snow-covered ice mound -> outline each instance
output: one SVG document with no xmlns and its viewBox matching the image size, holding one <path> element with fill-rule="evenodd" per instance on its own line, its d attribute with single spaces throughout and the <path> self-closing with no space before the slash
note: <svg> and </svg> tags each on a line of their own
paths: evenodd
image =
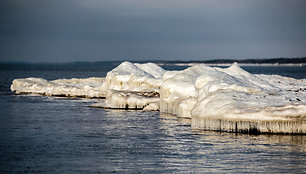
<svg viewBox="0 0 306 174">
<path fill-rule="evenodd" d="M 105 93 L 101 89 L 102 83 L 103 85 L 104 78 L 92 77 L 93 78 L 79 79 L 74 78 L 72 79 L 61 79 L 50 81 L 40 78 L 32 78 L 18 79 L 14 79 L 11 86 L 11 90 L 17 93 L 31 93 L 52 96 L 59 96 L 76 97 L 101 98 L 105 97 Z"/>
<path fill-rule="evenodd" d="M 149 92 L 153 91 L 158 92 L 162 81 L 162 77 L 165 71 L 164 69 L 153 63 L 149 63 L 143 64 L 127 62 L 122 62 L 119 66 L 115 68 L 111 71 L 107 73 L 104 84 L 102 85 L 102 89 L 105 91 L 109 90 L 130 91 L 145 92 Z"/>
<path fill-rule="evenodd" d="M 195 102 L 191 99 L 197 96 L 196 90 L 194 85 L 197 78 L 203 74 L 207 73 L 214 69 L 204 65 L 197 65 L 186 69 L 182 71 L 175 71 L 171 72 L 171 71 L 165 73 L 163 78 L 163 82 L 160 88 L 160 108 L 161 112 L 171 113 L 174 114 L 178 114 L 178 110 L 179 104 L 184 100 L 189 99 L 189 101 L 184 103 L 186 103 L 186 104 Z M 183 114 L 179 114 L 180 115 L 185 117 L 189 116 L 187 111 L 187 113 Z M 189 106 L 188 105 L 187 109 L 191 107 Z M 186 116 L 184 115 L 187 114 Z"/>
<path fill-rule="evenodd" d="M 199 101 L 207 96 L 211 93 L 215 91 L 224 90 L 229 90 L 245 92 L 252 93 L 262 93 L 273 94 L 277 93 L 277 88 L 269 83 L 247 72 L 242 69 L 236 64 L 227 69 L 215 68 L 202 64 L 196 65 L 179 72 L 176 71 L 172 73 L 169 72 L 165 73 L 164 81 L 161 87 L 160 93 L 161 95 L 161 111 L 174 114 L 178 114 L 178 116 L 185 117 L 191 117 L 190 112 L 194 105 Z"/>
<path fill-rule="evenodd" d="M 306 133 L 306 81 L 278 76 L 268 75 L 254 75 L 249 73 L 242 69 L 236 63 L 228 68 L 215 68 L 204 65 L 196 65 L 179 72 L 165 73 L 164 81 L 161 86 L 160 95 L 160 111 L 175 114 L 180 117 L 189 117 L 192 121 L 192 128 L 198 129 L 217 130 L 236 132 L 247 132 L 253 131 L 277 133 Z"/>
<path fill-rule="evenodd" d="M 102 90 L 106 91 L 106 100 L 105 105 L 99 105 L 105 108 L 110 108 L 135 109 L 159 110 L 159 89 L 162 82 L 162 77 L 166 70 L 153 63 L 149 63 L 141 64 L 137 63 L 123 62 L 119 66 L 108 72 L 104 82 L 102 86 Z"/>
</svg>

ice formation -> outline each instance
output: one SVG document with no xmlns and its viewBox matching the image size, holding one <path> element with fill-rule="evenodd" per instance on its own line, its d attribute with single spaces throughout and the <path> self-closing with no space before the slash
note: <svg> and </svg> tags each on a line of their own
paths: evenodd
<svg viewBox="0 0 306 174">
<path fill-rule="evenodd" d="M 105 105 L 103 106 L 104 108 L 121 109 L 142 109 L 147 108 L 144 110 L 159 110 L 159 94 L 155 92 L 138 92 L 126 91 L 108 90 L 106 97 Z"/>
<path fill-rule="evenodd" d="M 196 92 L 195 87 L 194 85 L 197 78 L 204 73 L 214 69 L 204 65 L 197 65 L 186 69 L 182 71 L 176 71 L 172 73 L 169 72 L 165 73 L 165 77 L 163 77 L 163 82 L 160 89 L 160 110 L 167 113 L 178 114 L 178 107 L 180 103 L 181 102 L 186 99 L 196 97 Z M 178 115 L 182 115 L 184 114 L 180 114 Z"/>
<path fill-rule="evenodd" d="M 153 63 L 149 63 L 141 64 L 137 63 L 123 62 L 117 67 L 108 73 L 102 86 L 102 90 L 106 91 L 106 101 L 104 107 L 106 108 L 110 108 L 137 109 L 141 109 L 145 108 L 147 110 L 159 110 L 159 89 L 162 82 L 162 77 L 165 72 L 165 70 Z"/>
<path fill-rule="evenodd" d="M 112 90 L 127 91 L 148 92 L 152 92 L 150 91 L 158 92 L 162 81 L 162 77 L 165 72 L 165 70 L 153 63 L 140 64 L 136 63 L 124 62 L 117 67 L 112 70 L 113 71 L 108 72 L 102 87 L 103 91 Z"/>
<path fill-rule="evenodd" d="M 47 95 L 79 96 L 88 97 L 107 97 L 102 103 L 95 104 L 94 107 L 99 107 L 117 109 L 131 109 L 160 110 L 161 112 L 173 114 L 179 117 L 191 118 L 191 127 L 195 129 L 215 130 L 219 131 L 240 132 L 293 133 L 299 133 L 306 134 L 306 79 L 299 80 L 291 78 L 274 75 L 251 74 L 241 68 L 235 63 L 228 68 L 211 67 L 203 64 L 195 65 L 184 70 L 180 71 L 166 71 L 154 63 L 141 64 L 124 62 L 108 73 L 105 79 L 101 78 L 77 79 L 64 79 L 49 81 L 38 78 L 16 79 L 12 83 L 11 90 L 17 93 L 35 93 Z"/>
<path fill-rule="evenodd" d="M 95 107 L 113 108 L 132 109 L 159 110 L 159 89 L 162 82 L 162 78 L 165 71 L 164 69 L 153 63 L 149 63 L 141 64 L 137 63 L 123 62 L 119 66 L 108 72 L 106 78 L 70 79 L 62 79 L 50 81 L 44 80 L 46 79 L 37 78 L 15 79 L 11 86 L 11 90 L 17 93 L 32 93 L 53 96 L 82 97 L 86 97 L 91 98 L 95 97 L 102 98 L 106 97 L 106 101 L 95 105 Z"/>
<path fill-rule="evenodd" d="M 17 93 L 30 93 L 46 95 L 51 96 L 57 96 L 76 97 L 101 98 L 105 97 L 105 93 L 100 89 L 102 84 L 103 84 L 104 78 L 92 77 L 93 78 L 79 79 L 74 78 L 72 79 L 61 79 L 50 81 L 40 78 L 32 78 L 18 79 L 14 79 L 11 86 L 11 90 Z"/>
<path fill-rule="evenodd" d="M 249 132 L 254 129 L 259 132 L 282 133 L 306 133 L 306 81 L 272 75 L 254 75 L 249 73 L 242 69 L 236 63 L 228 68 L 215 68 L 204 65 L 196 65 L 179 72 L 175 72 L 173 76 L 165 79 L 161 87 L 160 94 L 160 111 L 173 114 L 179 117 L 189 117 L 192 121 L 192 128 L 198 129 L 217 130 L 236 132 Z"/>
</svg>

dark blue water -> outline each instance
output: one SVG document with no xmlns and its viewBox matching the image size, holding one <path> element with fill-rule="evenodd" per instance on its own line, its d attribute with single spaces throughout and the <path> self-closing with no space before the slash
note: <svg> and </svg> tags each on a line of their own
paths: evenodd
<svg viewBox="0 0 306 174">
<path fill-rule="evenodd" d="M 30 65 L 17 67 L 13 65 L 0 69 L 0 173 L 246 173 L 250 172 L 255 173 L 259 172 L 266 173 L 306 173 L 306 136 L 270 135 L 250 135 L 191 130 L 189 120 L 184 120 L 157 112 L 107 110 L 89 107 L 96 100 L 84 99 L 58 98 L 54 97 L 23 95 L 15 95 L 8 89 L 13 78 L 38 77 L 49 79 L 70 78 L 102 77 L 116 65 L 109 64 L 107 65 L 88 66 L 74 65 L 46 65 L 42 66 Z M 305 78 L 305 67 L 290 67 L 283 69 L 285 67 L 244 67 L 251 72 L 271 74 L 275 73 L 300 78 Z M 183 67 L 166 67 L 173 69 L 179 69 Z"/>
</svg>

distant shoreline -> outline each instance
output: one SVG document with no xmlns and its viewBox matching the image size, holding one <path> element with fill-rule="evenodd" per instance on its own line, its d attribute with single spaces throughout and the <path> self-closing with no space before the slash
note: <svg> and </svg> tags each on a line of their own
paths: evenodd
<svg viewBox="0 0 306 174">
<path fill-rule="evenodd" d="M 198 64 L 204 64 L 212 66 L 229 66 L 234 63 L 236 62 L 241 66 L 306 66 L 306 57 L 302 57 L 304 58 L 283 58 L 263 59 L 247 59 L 243 60 L 239 59 L 235 60 L 236 59 L 221 59 L 202 61 L 166 61 L 154 62 L 160 65 L 167 65 L 186 66 L 190 66 Z"/>
<path fill-rule="evenodd" d="M 306 66 L 306 63 L 301 63 L 297 64 L 293 63 L 283 64 L 276 64 L 278 63 L 273 64 L 269 64 L 265 63 L 266 64 L 256 63 L 237 63 L 241 66 L 285 66 L 297 66 L 299 67 Z M 156 63 L 160 66 L 172 65 L 173 66 L 191 66 L 200 64 L 204 64 L 200 62 L 198 63 Z M 209 66 L 230 66 L 234 63 L 203 63 Z"/>
<path fill-rule="evenodd" d="M 0 65 L 56 65 L 96 65 L 108 63 L 115 65 L 119 65 L 121 63 L 125 61 L 129 61 L 135 63 L 142 63 L 151 62 L 157 64 L 161 66 L 171 65 L 178 66 L 190 66 L 200 64 L 204 64 L 212 66 L 227 66 L 231 65 L 236 62 L 241 66 L 300 66 L 298 67 L 306 66 L 306 57 L 303 57 L 299 58 L 282 58 L 260 59 L 225 59 L 203 60 L 191 60 L 187 61 L 181 60 L 131 60 L 127 59 L 125 60 L 103 61 L 86 61 L 64 62 L 1 62 L 0 60 Z"/>
</svg>

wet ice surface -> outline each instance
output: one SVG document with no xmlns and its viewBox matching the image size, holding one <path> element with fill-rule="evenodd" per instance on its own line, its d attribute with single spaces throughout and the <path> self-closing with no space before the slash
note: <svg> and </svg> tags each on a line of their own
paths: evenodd
<svg viewBox="0 0 306 174">
<path fill-rule="evenodd" d="M 141 172 L 146 173 L 183 173 L 194 172 L 198 173 L 209 172 L 231 172 L 235 173 L 254 172 L 277 173 L 275 172 L 303 173 L 306 169 L 306 155 L 305 136 L 265 135 L 255 136 L 239 134 L 191 131 L 189 120 L 178 119 L 170 115 L 162 114 L 158 112 L 107 110 L 89 107 L 93 101 L 88 99 L 71 99 L 40 96 L 18 95 L 1 95 L 0 102 L 1 106 L 0 155 L 0 173 L 30 172 L 41 173 L 106 173 L 110 172 L 131 173 Z"/>
</svg>

